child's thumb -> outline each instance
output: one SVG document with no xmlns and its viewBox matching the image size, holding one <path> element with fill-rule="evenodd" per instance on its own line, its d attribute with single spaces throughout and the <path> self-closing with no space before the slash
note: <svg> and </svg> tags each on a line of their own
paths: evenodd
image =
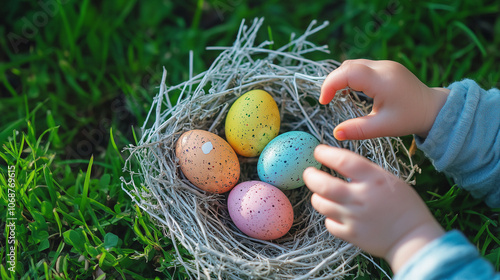
<svg viewBox="0 0 500 280">
<path fill-rule="evenodd" d="M 380 137 L 385 136 L 390 136 L 387 134 L 391 134 L 387 130 L 390 125 L 387 121 L 384 121 L 382 117 L 375 114 L 369 114 L 369 115 L 352 119 L 347 120 L 341 123 L 335 127 L 334 131 L 334 135 L 337 140 L 361 140 Z"/>
</svg>

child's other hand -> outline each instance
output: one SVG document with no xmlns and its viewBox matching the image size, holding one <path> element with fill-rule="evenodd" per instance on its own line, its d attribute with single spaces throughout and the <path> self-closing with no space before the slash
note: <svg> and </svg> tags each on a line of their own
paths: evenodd
<svg viewBox="0 0 500 280">
<path fill-rule="evenodd" d="M 403 181 L 363 157 L 348 150 L 330 147 L 326 145 L 319 145 L 315 151 L 315 158 L 324 165 L 336 171 L 345 177 L 350 178 L 349 182 L 334 177 L 327 173 L 311 167 L 304 171 L 303 178 L 308 188 L 314 193 L 311 199 L 312 206 L 320 213 L 326 216 L 325 224 L 330 233 L 342 239 L 352 243 L 369 253 L 384 258 L 388 261 L 395 272 L 415 253 L 425 245 L 444 233 L 442 228 L 433 217 L 425 204 L 414 190 Z"/>
<path fill-rule="evenodd" d="M 327 104 L 332 100 L 337 91 L 349 87 L 355 90 L 363 92 L 374 99 L 372 112 L 366 116 L 348 120 L 338 125 L 334 131 L 335 137 L 340 140 L 353 139 L 365 139 L 386 136 L 402 136 L 412 134 L 416 134 L 422 137 L 426 137 L 434 122 L 436 117 L 446 100 L 449 90 L 442 88 L 429 88 L 424 84 L 404 66 L 396 62 L 390 61 L 375 61 L 361 59 L 357 60 L 347 60 L 338 68 L 329 74 L 323 84 L 319 100 L 320 104 Z"/>
</svg>

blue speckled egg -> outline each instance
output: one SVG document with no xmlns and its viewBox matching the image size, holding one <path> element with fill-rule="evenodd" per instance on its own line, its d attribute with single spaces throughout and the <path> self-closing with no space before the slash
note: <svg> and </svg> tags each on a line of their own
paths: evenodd
<svg viewBox="0 0 500 280">
<path fill-rule="evenodd" d="M 305 184 L 302 178 L 303 172 L 309 165 L 320 169 L 321 165 L 314 157 L 314 150 L 320 143 L 316 138 L 307 132 L 299 131 L 291 131 L 280 135 L 273 139 L 263 150 L 259 158 L 257 166 L 258 173 L 260 180 L 275 186 L 283 190 L 295 189 Z"/>
</svg>

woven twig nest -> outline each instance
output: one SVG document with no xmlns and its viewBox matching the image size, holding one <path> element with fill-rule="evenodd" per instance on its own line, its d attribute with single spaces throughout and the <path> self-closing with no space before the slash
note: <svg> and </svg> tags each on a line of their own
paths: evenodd
<svg viewBox="0 0 500 280">
<path fill-rule="evenodd" d="M 346 94 L 338 94 L 329 105 L 324 106 L 317 103 L 322 82 L 327 74 L 340 65 L 334 60 L 310 61 L 303 55 L 313 51 L 327 51 L 326 45 L 319 47 L 308 41 L 307 37 L 325 27 L 327 23 L 316 27 L 314 21 L 301 37 L 291 39 L 290 43 L 276 50 L 270 50 L 268 41 L 256 46 L 254 41 L 264 19 L 255 19 L 250 27 L 242 24 L 233 46 L 213 48 L 222 52 L 208 70 L 178 85 L 169 87 L 164 85 L 166 73 L 143 128 L 143 133 L 138 145 L 129 147 L 130 155 L 126 162 L 125 171 L 130 173 L 131 180 L 123 179 L 123 190 L 164 229 L 166 236 L 173 240 L 174 247 L 180 244 L 194 257 L 191 261 L 183 259 L 177 247 L 176 263 L 182 265 L 192 278 L 223 279 L 334 279 L 343 278 L 353 267 L 352 260 L 361 253 L 358 248 L 331 235 L 324 226 L 324 217 L 315 211 L 310 204 L 311 193 L 306 186 L 285 192 L 294 207 L 294 222 L 290 232 L 278 240 L 264 241 L 250 238 L 237 229 L 229 217 L 226 204 L 227 194 L 210 194 L 196 188 L 182 175 L 175 154 L 175 142 L 183 132 L 194 129 L 208 130 L 224 138 L 224 120 L 230 105 L 240 96 L 251 89 L 262 89 L 271 94 L 277 103 L 281 114 L 281 133 L 294 130 L 309 132 L 323 143 L 352 150 L 366 157 L 401 178 L 410 180 L 415 169 L 406 149 L 399 138 L 379 138 L 370 140 L 337 142 L 332 135 L 333 128 L 343 120 L 368 114 L 372 105 L 356 93 L 346 89 Z M 256 168 L 257 158 L 239 157 L 241 168 L 240 182 L 258 179 Z M 179 93 L 177 105 L 172 106 L 168 97 Z"/>
</svg>

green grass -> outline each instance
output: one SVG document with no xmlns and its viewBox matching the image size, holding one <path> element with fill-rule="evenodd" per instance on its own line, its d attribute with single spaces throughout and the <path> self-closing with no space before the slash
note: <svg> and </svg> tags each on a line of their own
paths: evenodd
<svg viewBox="0 0 500 280">
<path fill-rule="evenodd" d="M 328 44 L 332 54 L 310 54 L 313 59 L 333 58 L 340 61 L 349 58 L 391 59 L 401 62 L 429 86 L 443 86 L 466 77 L 475 79 L 485 88 L 500 87 L 500 69 L 496 62 L 500 57 L 500 5 L 494 1 L 443 1 L 437 2 L 369 1 L 350 1 L 346 3 L 324 0 L 313 1 L 223 1 L 213 0 L 167 1 L 155 0 L 65 1 L 48 0 L 44 1 L 7 1 L 1 10 L 0 41 L 0 181 L 2 185 L 0 196 L 0 215 L 4 221 L 9 213 L 8 169 L 15 167 L 15 201 L 17 269 L 13 276 L 8 270 L 9 226 L 2 221 L 0 276 L 4 279 L 86 279 L 105 274 L 107 279 L 186 279 L 186 273 L 172 261 L 173 245 L 163 232 L 122 192 L 120 179 L 125 156 L 121 152 L 126 145 L 134 143 L 159 84 L 163 65 L 168 70 L 167 85 L 173 85 L 188 79 L 189 49 L 194 51 L 194 72 L 199 73 L 207 69 L 218 53 L 204 50 L 206 46 L 232 45 L 242 18 L 267 17 L 259 40 L 273 39 L 277 47 L 288 42 L 292 32 L 301 34 L 313 19 L 330 21 L 330 26 L 310 39 L 319 44 Z M 485 256 L 500 270 L 500 209 L 491 209 L 456 187 L 443 175 L 437 173 L 420 152 L 414 157 L 423 170 L 418 176 L 416 188 L 445 229 L 461 229 Z M 383 274 L 362 258 L 358 258 L 360 279 L 383 279 Z M 376 258 L 376 262 L 389 272 L 387 264 Z M 187 260 L 188 252 L 181 252 Z"/>
</svg>

